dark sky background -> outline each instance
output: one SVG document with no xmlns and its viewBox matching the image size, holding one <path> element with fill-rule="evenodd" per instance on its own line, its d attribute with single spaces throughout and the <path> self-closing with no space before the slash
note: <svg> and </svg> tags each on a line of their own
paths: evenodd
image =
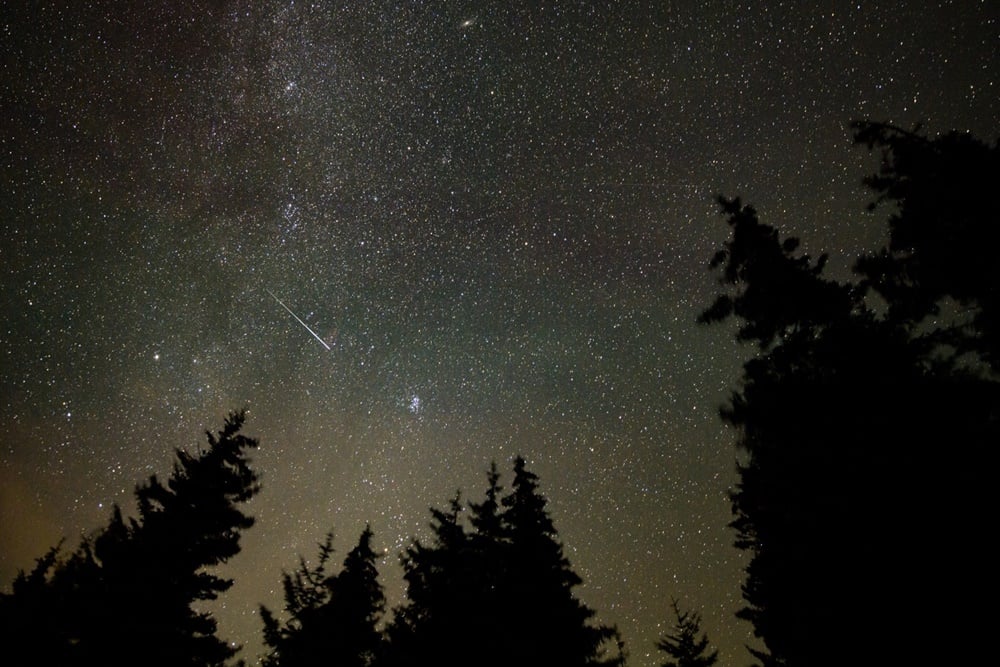
<svg viewBox="0 0 1000 667">
<path fill-rule="evenodd" d="M 491 459 L 506 473 L 518 452 L 538 475 L 571 562 L 586 581 L 578 595 L 623 632 L 636 666 L 656 665 L 653 643 L 669 626 L 671 598 L 698 610 L 724 665 L 746 664 L 750 628 L 736 619 L 743 559 L 733 547 L 727 491 L 736 482 L 734 438 L 716 415 L 750 349 L 737 349 L 727 328 L 695 325 L 717 288 L 706 264 L 728 233 L 713 198 L 740 195 L 812 253 L 829 252 L 842 276 L 856 253 L 881 241 L 884 217 L 863 212 L 869 198 L 859 182 L 878 160 L 852 144 L 848 123 L 860 118 L 997 136 L 1000 9 L 995 2 L 388 2 L 151 0 L 143 2 L 7 2 L 2 15 L 0 253 L 0 575 L 4 584 L 64 535 L 69 545 L 106 522 L 112 502 L 132 509 L 132 487 L 151 473 L 169 473 L 173 447 L 197 447 L 230 409 L 249 408 L 246 431 L 262 441 L 255 460 L 266 487 L 250 508 L 258 520 L 227 570 L 238 582 L 217 608 L 223 636 L 246 645 L 251 662 L 260 652 L 258 602 L 280 608 L 280 578 L 333 527 L 341 557 L 369 520 L 387 554 L 381 571 L 392 602 L 402 595 L 397 554 L 458 488 L 478 500 Z"/>
</svg>

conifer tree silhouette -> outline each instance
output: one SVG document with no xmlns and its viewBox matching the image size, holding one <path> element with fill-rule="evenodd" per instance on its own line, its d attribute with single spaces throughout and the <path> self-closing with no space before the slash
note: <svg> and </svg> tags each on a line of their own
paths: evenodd
<svg viewBox="0 0 1000 667">
<path fill-rule="evenodd" d="M 1000 141 L 989 146 L 967 133 L 951 131 L 932 138 L 885 123 L 854 122 L 855 142 L 882 153 L 881 169 L 863 181 L 877 196 L 868 209 L 889 208 L 887 245 L 860 258 L 854 268 L 889 304 L 891 318 L 911 326 L 932 323 L 919 333 L 931 343 L 946 343 L 958 354 L 974 352 L 991 365 L 993 373 L 1000 373 L 1000 272 L 995 270 L 996 250 L 1000 243 L 1000 208 L 993 194 L 1000 185 Z M 953 299 L 967 316 L 953 317 L 941 312 L 946 299 Z"/>
<path fill-rule="evenodd" d="M 385 601 L 376 566 L 378 557 L 371 547 L 372 529 L 366 526 L 357 544 L 348 554 L 339 573 L 329 574 L 326 568 L 333 551 L 331 531 L 320 546 L 318 564 L 311 568 L 303 560 L 295 574 L 284 574 L 282 582 L 288 619 L 281 624 L 268 608 L 261 606 L 265 643 L 271 650 L 263 659 L 264 667 L 301 667 L 327 665 L 342 667 L 367 667 L 373 664 L 380 651 L 382 638 L 378 628 Z"/>
<path fill-rule="evenodd" d="M 63 560 L 54 549 L 40 559 L 30 575 L 19 574 L 11 594 L 0 597 L 0 619 L 16 619 L 24 633 L 11 632 L 4 643 L 13 664 L 220 665 L 235 654 L 236 648 L 216 636 L 216 622 L 210 613 L 195 608 L 198 603 L 215 599 L 233 584 L 209 570 L 238 554 L 240 535 L 254 523 L 238 506 L 259 492 L 258 478 L 249 465 L 247 450 L 257 447 L 257 441 L 240 433 L 245 413 L 231 413 L 218 435 L 208 434 L 208 448 L 194 454 L 178 449 L 173 472 L 164 485 L 155 475 L 135 489 L 139 517 L 126 519 L 116 506 L 108 525 Z"/>
<path fill-rule="evenodd" d="M 458 496 L 452 500 L 447 511 L 432 509 L 432 540 L 426 544 L 416 540 L 402 556 L 408 595 L 389 627 L 388 665 L 525 665 L 622 665 L 625 651 L 614 628 L 593 623 L 594 611 L 578 600 L 572 590 L 582 582 L 567 561 L 534 474 L 527 470 L 523 457 L 516 458 L 511 492 L 504 497 L 495 464 L 490 468 L 484 502 L 470 504 L 469 521 L 462 521 L 463 507 Z M 617 654 L 607 657 L 607 644 L 616 641 Z"/>
<path fill-rule="evenodd" d="M 511 645 L 511 664 L 539 666 L 556 664 L 571 665 L 601 664 L 602 644 L 615 638 L 615 629 L 590 623 L 596 613 L 577 599 L 572 590 L 583 582 L 570 566 L 546 507 L 547 501 L 538 489 L 538 477 L 527 469 L 525 460 L 519 456 L 514 460 L 514 476 L 511 493 L 503 498 L 502 523 L 509 542 L 506 553 L 507 566 L 505 590 L 516 639 Z M 611 657 L 606 664 L 613 664 L 616 659 Z"/>
<path fill-rule="evenodd" d="M 401 555 L 408 597 L 394 612 L 394 618 L 387 630 L 389 644 L 386 659 L 387 665 L 402 666 L 430 664 L 449 665 L 472 664 L 479 660 L 483 630 L 494 618 L 477 578 L 480 572 L 473 556 L 470 537 L 463 525 L 461 515 L 464 510 L 458 493 L 450 501 L 447 511 L 431 507 L 432 521 L 430 525 L 433 538 L 427 543 L 415 539 Z"/>
<path fill-rule="evenodd" d="M 662 663 L 662 667 L 712 667 L 718 660 L 718 652 L 714 650 L 709 651 L 709 641 L 707 635 L 702 633 L 700 626 L 701 619 L 699 614 L 688 610 L 682 611 L 679 606 L 677 600 L 672 600 L 672 608 L 675 618 L 675 623 L 672 631 L 666 635 L 657 643 L 657 648 L 671 656 L 666 662 Z"/>
<path fill-rule="evenodd" d="M 753 654 L 765 665 L 808 666 L 921 662 L 945 646 L 927 639 L 961 631 L 955 619 L 926 614 L 926 608 L 972 607 L 976 580 L 987 573 L 985 532 L 990 451 L 1000 439 L 1000 387 L 987 367 L 967 364 L 955 350 L 974 351 L 987 360 L 994 351 L 986 328 L 989 316 L 942 327 L 928 336 L 924 320 L 944 295 L 973 302 L 986 314 L 993 276 L 983 276 L 979 285 L 986 295 L 933 284 L 936 279 L 920 258 L 923 251 L 944 256 L 956 251 L 900 244 L 859 262 L 860 284 L 840 283 L 822 277 L 824 263 L 796 253 L 800 243 L 759 222 L 756 211 L 737 200 L 722 200 L 722 209 L 732 229 L 731 239 L 712 261 L 725 290 L 701 316 L 703 323 L 738 318 L 737 339 L 755 343 L 759 352 L 744 365 L 742 381 L 721 414 L 739 430 L 739 446 L 746 452 L 739 466 L 739 482 L 732 494 L 737 546 L 750 554 L 740 616 L 749 620 L 766 648 Z M 935 160 L 917 163 L 895 161 L 896 144 L 884 144 L 882 129 L 865 136 L 889 150 L 890 180 L 870 181 L 892 198 L 901 196 L 898 230 L 920 215 L 910 207 L 907 184 Z M 868 653 L 857 655 L 838 629 L 850 617 L 853 633 L 880 638 Z M 872 286 L 890 303 L 887 313 L 873 307 L 866 298 Z M 969 190 L 949 197 L 974 198 L 982 193 Z"/>
</svg>

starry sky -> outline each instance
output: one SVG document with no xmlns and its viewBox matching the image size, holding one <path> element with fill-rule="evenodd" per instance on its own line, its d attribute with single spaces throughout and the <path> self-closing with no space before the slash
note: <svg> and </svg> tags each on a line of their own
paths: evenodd
<svg viewBox="0 0 1000 667">
<path fill-rule="evenodd" d="M 700 612 L 723 665 L 746 664 L 750 627 L 735 619 L 744 559 L 733 547 L 727 491 L 736 482 L 734 438 L 717 416 L 751 350 L 735 346 L 731 329 L 694 323 L 717 289 L 706 263 L 728 234 L 714 197 L 740 195 L 812 253 L 830 252 L 833 273 L 846 276 L 853 257 L 883 239 L 882 218 L 866 213 L 862 179 L 878 159 L 852 144 L 849 121 L 870 118 L 938 132 L 959 128 L 989 141 L 997 137 L 1000 7 L 989 1 L 839 2 L 542 2 L 227 0 L 69 1 L 5 5 L 0 34 L 0 279 L 0 575 L 4 584 L 64 535 L 70 544 L 106 522 L 113 502 L 132 509 L 131 489 L 151 473 L 168 474 L 174 447 L 198 447 L 231 409 L 248 408 L 246 432 L 262 442 L 254 460 L 266 486 L 249 508 L 258 521 L 225 571 L 237 584 L 215 608 L 223 637 L 244 644 L 251 663 L 260 652 L 258 602 L 280 609 L 280 577 L 334 528 L 342 556 L 369 520 L 386 555 L 381 570 L 391 603 L 402 596 L 397 555 L 412 536 L 427 536 L 428 506 L 443 506 L 457 489 L 477 501 L 492 459 L 509 475 L 511 459 L 520 452 L 538 475 L 569 559 L 585 581 L 577 594 L 623 632 L 635 666 L 657 665 L 654 642 L 669 626 L 671 597 Z"/>
</svg>

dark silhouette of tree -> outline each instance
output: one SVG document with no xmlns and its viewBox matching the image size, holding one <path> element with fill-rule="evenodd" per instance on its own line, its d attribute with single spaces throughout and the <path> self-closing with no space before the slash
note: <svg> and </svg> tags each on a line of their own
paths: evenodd
<svg viewBox="0 0 1000 667">
<path fill-rule="evenodd" d="M 301 667 L 319 665 L 353 667 L 366 667 L 372 664 L 380 651 L 382 637 L 378 627 L 386 602 L 379 582 L 376 562 L 378 557 L 371 547 L 372 531 L 366 526 L 357 544 L 348 554 L 339 573 L 330 575 L 325 568 L 333 552 L 331 531 L 320 546 L 318 564 L 311 569 L 303 559 L 294 574 L 285 573 L 282 580 L 288 620 L 281 624 L 265 606 L 261 607 L 265 643 L 272 650 L 262 659 L 265 667 Z"/>
<path fill-rule="evenodd" d="M 699 614 L 688 610 L 682 611 L 679 607 L 677 600 L 672 600 L 672 607 L 675 617 L 675 622 L 672 632 L 666 635 L 657 643 L 657 647 L 671 657 L 666 662 L 662 663 L 662 667 L 710 667 L 717 663 L 719 653 L 715 650 L 709 651 L 709 641 L 707 635 L 702 633 L 700 626 L 701 619 Z"/>
<path fill-rule="evenodd" d="M 457 493 L 449 504 L 448 510 L 432 509 L 431 540 L 427 543 L 415 539 L 401 555 L 407 590 L 407 600 L 395 610 L 393 621 L 387 629 L 389 644 L 386 660 L 389 665 L 414 665 L 433 664 L 446 665 L 475 664 L 482 650 L 484 658 L 489 658 L 482 643 L 486 635 L 484 631 L 496 618 L 495 609 L 488 604 L 485 587 L 479 579 L 482 570 L 477 567 L 469 536 L 461 520 L 463 508 Z"/>
<path fill-rule="evenodd" d="M 591 624 L 595 612 L 577 599 L 571 591 L 583 581 L 571 568 L 546 507 L 547 501 L 538 489 L 538 477 L 526 468 L 525 460 L 519 456 L 514 460 L 514 476 L 511 493 L 503 498 L 503 525 L 508 538 L 506 557 L 508 570 L 505 592 L 510 602 L 510 612 L 516 620 L 516 640 L 511 645 L 511 659 L 506 664 L 533 665 L 568 665 L 613 664 L 615 660 L 601 661 L 602 644 L 615 638 L 615 630 L 607 626 Z"/>
<path fill-rule="evenodd" d="M 593 623 L 594 611 L 574 597 L 572 589 L 582 582 L 566 558 L 533 473 L 529 472 L 522 457 L 515 460 L 511 494 L 503 497 L 495 464 L 489 472 L 485 501 L 471 504 L 469 522 L 462 521 L 463 508 L 457 495 L 446 511 L 432 509 L 432 539 L 427 545 L 416 540 L 402 556 L 408 594 L 388 630 L 390 649 L 386 664 L 395 665 L 587 665 L 622 664 L 624 652 L 619 641 L 617 657 L 605 657 L 606 643 L 619 638 L 615 629 Z"/>
<path fill-rule="evenodd" d="M 258 477 L 250 468 L 246 450 L 257 447 L 257 441 L 240 434 L 245 414 L 232 412 L 218 436 L 207 433 L 209 447 L 194 454 L 178 449 L 173 473 L 164 485 L 155 475 L 135 489 L 139 517 L 126 519 L 116 506 L 107 527 L 63 560 L 54 549 L 40 559 L 31 574 L 19 574 L 11 594 L 0 598 L 0 616 L 4 620 L 17 618 L 23 632 L 11 632 L 4 643 L 15 664 L 194 665 L 220 665 L 235 654 L 236 648 L 216 636 L 216 621 L 209 612 L 198 609 L 199 603 L 215 599 L 233 584 L 210 571 L 238 553 L 241 533 L 253 525 L 253 519 L 239 509 L 238 504 L 248 501 L 259 491 Z"/>
<path fill-rule="evenodd" d="M 57 591 L 52 581 L 53 572 L 57 571 L 62 563 L 60 559 L 61 542 L 35 561 L 35 567 L 29 572 L 20 571 L 12 583 L 11 593 L 0 593 L 0 642 L 3 646 L 5 663 L 15 666 L 68 664 L 70 644 L 66 626 L 67 606 L 61 601 L 62 591 Z"/>
<path fill-rule="evenodd" d="M 1000 243 L 1000 204 L 993 194 L 1000 185 L 1000 143 L 988 146 L 966 133 L 950 132 L 932 139 L 885 123 L 855 122 L 855 141 L 882 152 L 881 170 L 864 181 L 878 196 L 869 206 L 872 211 L 884 204 L 890 205 L 888 244 L 876 253 L 863 256 L 855 268 L 889 304 L 891 318 L 914 326 L 933 318 L 931 342 L 948 342 L 958 353 L 975 352 L 992 365 L 993 372 L 1000 372 L 1000 272 L 995 270 L 996 249 Z M 942 317 L 942 301 L 952 298 L 968 316 L 958 318 Z"/>
<path fill-rule="evenodd" d="M 503 487 L 499 483 L 500 476 L 495 462 L 493 462 L 487 475 L 487 488 L 484 501 L 480 503 L 470 503 L 470 522 L 473 529 L 472 540 L 481 543 L 481 550 L 491 550 L 504 539 L 504 518 L 501 514 L 501 507 Z"/>
<path fill-rule="evenodd" d="M 795 256 L 800 243 L 796 238 L 779 239 L 777 229 L 759 222 L 756 211 L 751 206 L 743 206 L 739 198 L 728 200 L 720 198 L 719 202 L 732 230 L 732 238 L 713 258 L 710 265 L 713 269 L 722 267 L 720 283 L 727 286 L 740 286 L 735 296 L 728 293 L 720 294 L 712 305 L 698 319 L 704 323 L 718 322 L 734 315 L 741 320 L 737 336 L 739 341 L 756 342 L 761 350 L 767 350 L 775 344 L 803 335 L 810 336 L 812 331 L 829 323 L 844 320 L 857 305 L 859 294 L 854 288 L 824 279 L 821 275 L 828 258 L 824 254 L 814 264 L 808 255 Z"/>
<path fill-rule="evenodd" d="M 973 608 L 970 592 L 986 571 L 985 532 L 990 451 L 1000 439 L 1000 394 L 997 383 L 980 370 L 959 364 L 958 357 L 941 352 L 943 339 L 925 336 L 918 320 L 943 291 L 925 287 L 915 268 L 898 269 L 919 254 L 915 251 L 880 254 L 878 281 L 869 277 L 858 285 L 836 283 L 822 276 L 823 261 L 796 254 L 798 240 L 781 240 L 774 229 L 759 222 L 755 211 L 736 200 L 719 200 L 732 228 L 731 239 L 712 261 L 726 290 L 700 318 L 707 323 L 735 316 L 739 319 L 738 340 L 757 343 L 758 354 L 744 364 L 742 382 L 722 412 L 724 419 L 738 428 L 743 455 L 732 499 L 737 546 L 751 554 L 742 594 L 747 604 L 737 615 L 751 621 L 766 650 L 753 652 L 764 665 L 822 665 L 924 662 L 936 647 L 929 639 L 961 630 L 955 616 L 939 617 L 928 610 Z M 883 316 L 865 301 L 869 285 L 876 285 L 891 306 Z M 843 633 L 847 623 L 853 636 L 876 637 L 869 652 L 859 655 Z M 875 260 L 861 260 L 858 267 L 871 276 Z M 958 198 L 981 196 L 982 192 L 966 191 Z M 969 334 L 978 346 L 986 338 Z M 967 628 L 976 625 L 964 615 Z"/>
</svg>

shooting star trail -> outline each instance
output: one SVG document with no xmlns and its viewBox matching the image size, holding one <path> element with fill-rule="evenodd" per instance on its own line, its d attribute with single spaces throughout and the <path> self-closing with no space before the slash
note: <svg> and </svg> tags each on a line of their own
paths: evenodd
<svg viewBox="0 0 1000 667">
<path fill-rule="evenodd" d="M 299 323 L 322 345 L 328 350 L 332 348 L 314 331 L 274 294 L 270 290 L 266 290 L 268 294 L 272 296 L 275 300 L 280 305 Z"/>
</svg>

